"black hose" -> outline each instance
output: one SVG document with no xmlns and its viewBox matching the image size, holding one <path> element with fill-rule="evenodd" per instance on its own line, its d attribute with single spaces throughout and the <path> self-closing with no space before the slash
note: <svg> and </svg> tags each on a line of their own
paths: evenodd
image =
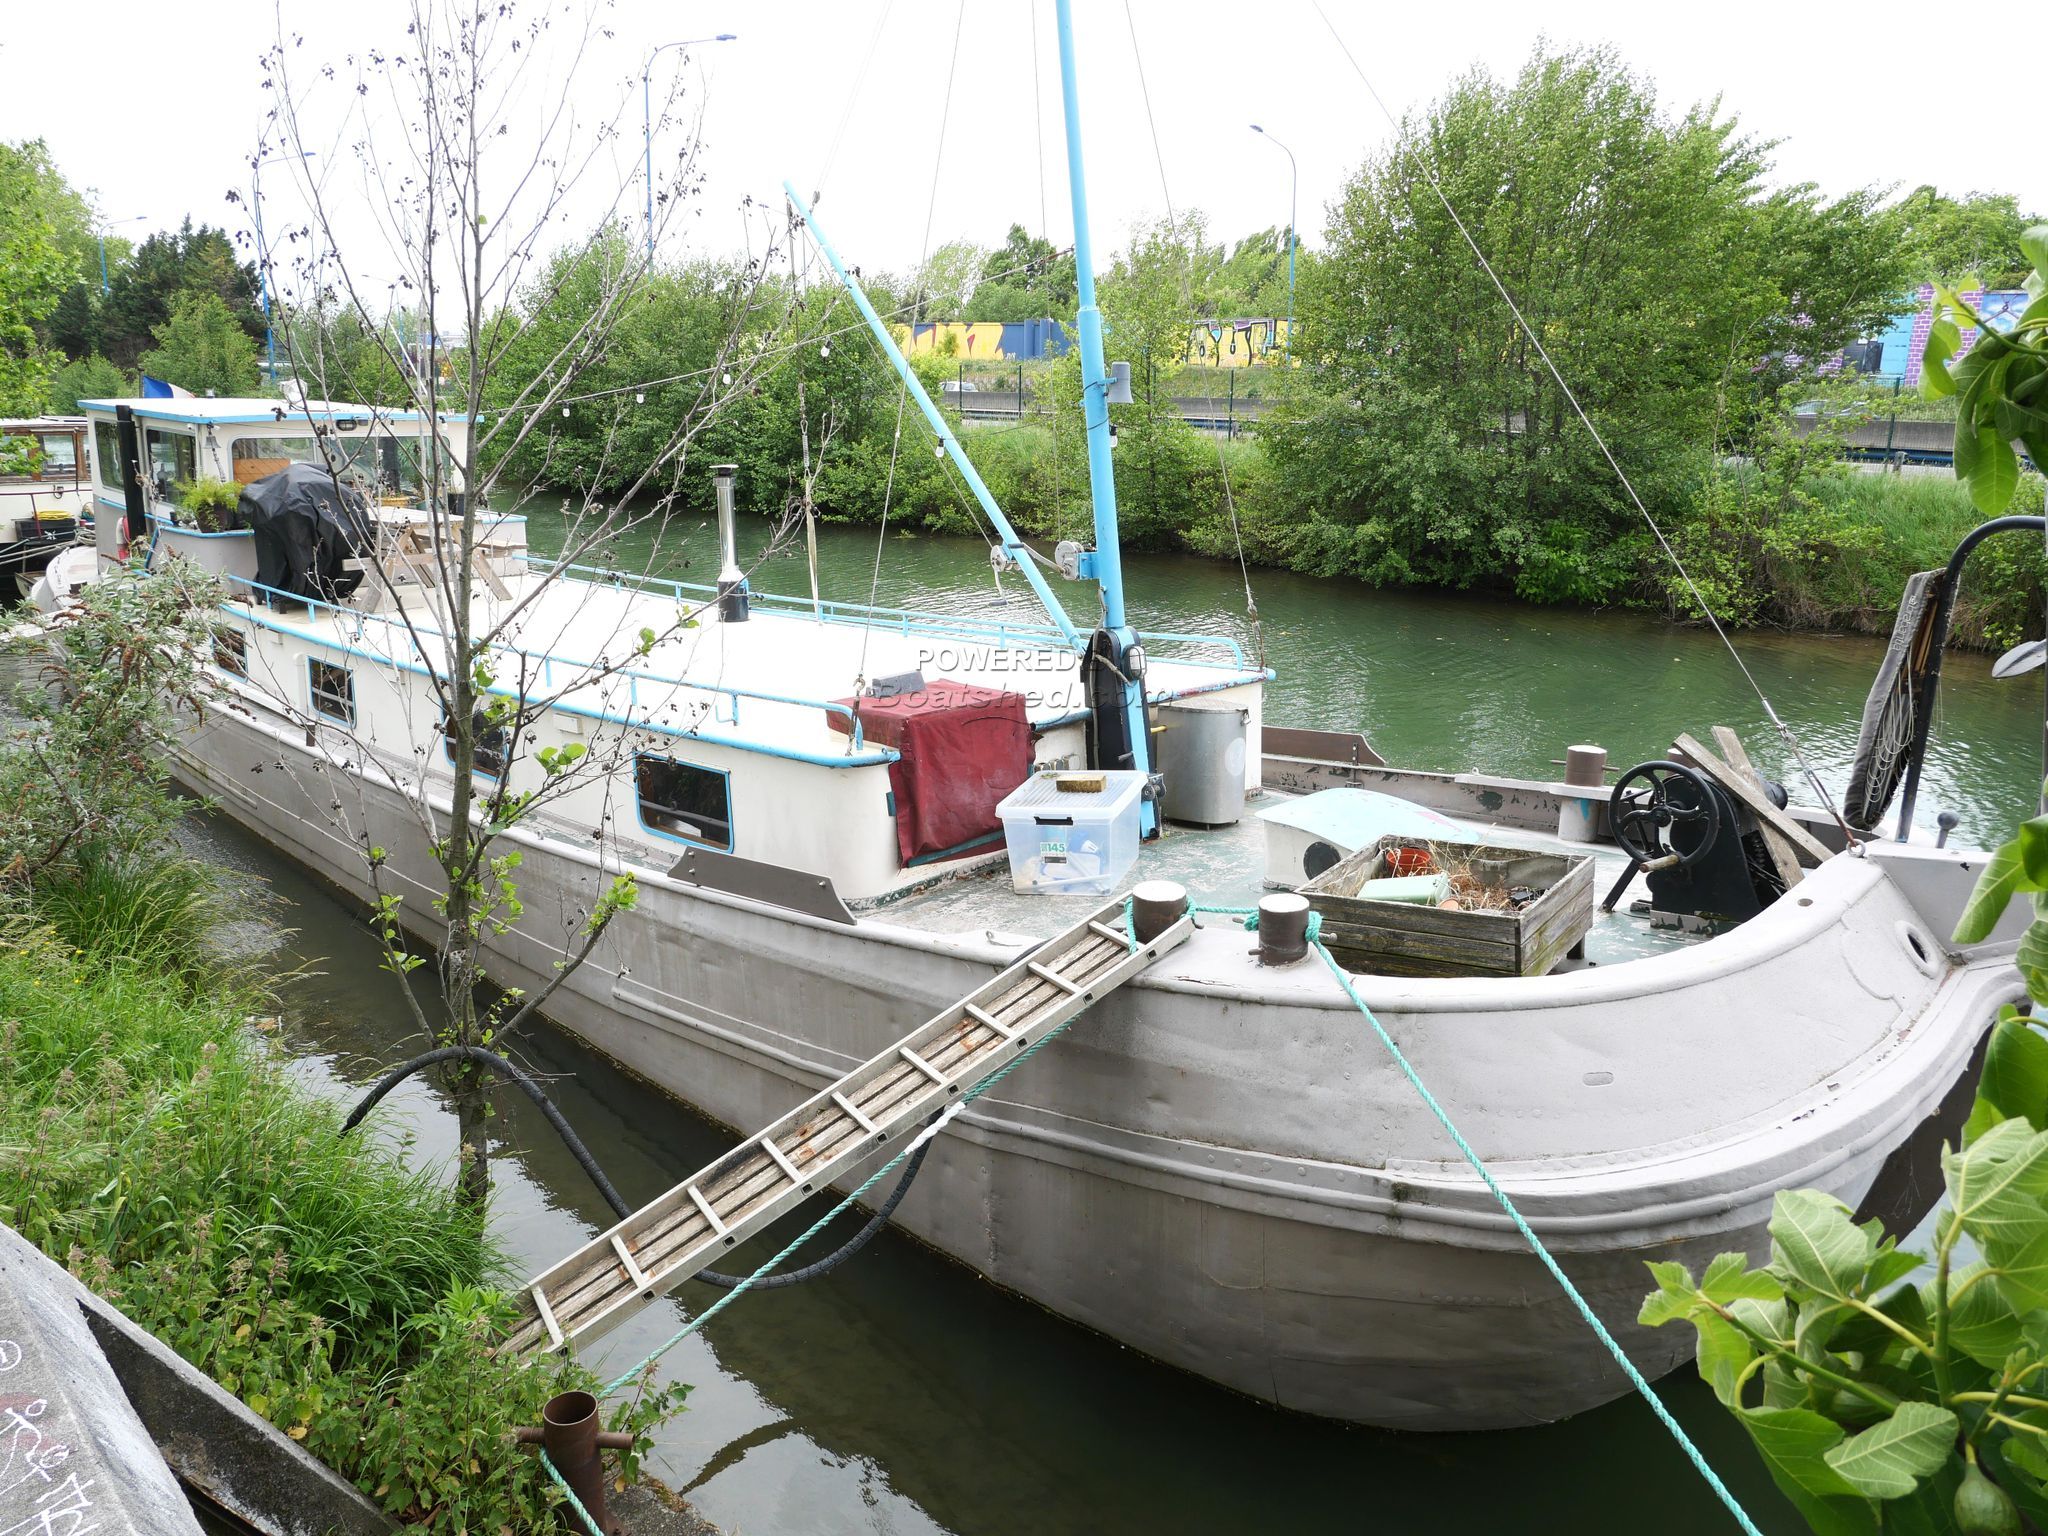
<svg viewBox="0 0 2048 1536">
<path fill-rule="evenodd" d="M 457 1045 L 429 1051 L 388 1072 L 369 1091 L 345 1120 L 340 1135 L 351 1132 L 377 1103 L 410 1075 L 442 1062 L 461 1059 L 491 1067 L 520 1087 L 537 1105 L 612 1210 L 622 1221 L 632 1212 L 573 1128 L 533 1078 L 505 1057 L 481 1047 Z M 909 1190 L 931 1145 L 927 1141 L 912 1154 L 894 1190 L 854 1236 L 833 1252 L 805 1267 L 755 1280 L 749 1290 L 767 1290 L 798 1284 L 830 1272 L 865 1247 L 884 1227 Z M 705 1269 L 691 1277 L 721 1289 L 734 1289 L 743 1283 L 743 1278 Z"/>
<path fill-rule="evenodd" d="M 490 1067 L 516 1084 L 538 1106 L 609 1205 L 622 1218 L 631 1212 L 575 1131 L 533 1078 L 503 1056 L 478 1046 L 456 1045 L 429 1051 L 388 1072 L 368 1092 L 346 1119 L 339 1134 L 345 1135 L 356 1127 L 373 1107 L 407 1077 L 430 1066 L 452 1060 L 467 1060 Z"/>
</svg>

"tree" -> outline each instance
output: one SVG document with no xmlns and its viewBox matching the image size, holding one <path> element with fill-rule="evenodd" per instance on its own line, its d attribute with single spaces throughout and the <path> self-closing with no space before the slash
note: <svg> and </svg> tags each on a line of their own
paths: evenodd
<svg viewBox="0 0 2048 1536">
<path fill-rule="evenodd" d="M 217 298 L 251 339 L 263 338 L 265 327 L 259 304 L 259 286 L 255 265 L 239 261 L 226 231 L 208 225 L 195 228 L 188 216 L 176 233 L 153 233 L 113 277 L 110 294 L 101 307 L 99 344 L 108 356 L 121 366 L 134 366 L 184 294 L 209 294 Z"/>
<path fill-rule="evenodd" d="M 51 381 L 49 409 L 61 414 L 76 413 L 82 400 L 116 398 L 133 394 L 133 380 L 104 357 L 94 354 L 87 358 L 66 363 L 57 370 Z"/>
<path fill-rule="evenodd" d="M 1887 211 L 1885 220 L 1899 249 L 1909 282 L 1955 285 L 1972 274 L 1992 289 L 2012 289 L 2021 285 L 2030 266 L 2019 243 L 2023 230 L 2040 221 L 2040 215 L 2023 215 L 2014 196 L 1974 192 L 1958 200 L 1943 194 L 1931 185 L 1921 185 Z"/>
<path fill-rule="evenodd" d="M 77 271 L 76 257 L 66 252 L 68 214 L 63 199 L 52 194 L 52 168 L 42 141 L 32 140 L 17 144 L 0 143 L 0 414 L 33 415 L 44 409 L 49 375 L 55 364 L 40 329 Z"/>
<path fill-rule="evenodd" d="M 302 153 L 347 132 L 381 192 L 346 210 L 332 185 L 306 178 L 293 189 L 308 211 L 303 225 L 277 218 L 275 243 L 257 253 L 283 310 L 288 357 L 308 399 L 329 396 L 366 377 L 379 350 L 411 413 L 448 426 L 409 436 L 427 518 L 416 566 L 433 580 L 433 620 L 419 623 L 382 552 L 370 553 L 370 580 L 382 589 L 439 719 L 415 722 L 417 752 L 453 770 L 445 786 L 422 770 L 393 787 L 402 811 L 364 781 L 339 773 L 329 782 L 337 833 L 359 844 L 389 965 L 421 1034 L 465 1052 L 504 1047 L 591 954 L 638 893 L 627 875 L 597 884 L 584 908 L 523 935 L 555 950 L 554 976 L 535 992 L 480 996 L 489 945 L 523 920 L 514 832 L 580 784 L 608 781 L 631 758 L 631 732 L 562 746 L 535 746 L 534 734 L 565 694 L 603 687 L 697 624 L 692 607 L 638 633 L 579 635 L 575 658 L 536 655 L 528 627 L 562 574 L 537 567 L 509 586 L 479 565 L 491 499 L 538 458 L 565 496 L 564 564 L 604 560 L 626 535 L 658 532 L 671 498 L 657 494 L 730 399 L 747 395 L 778 351 L 735 327 L 701 337 L 702 362 L 633 445 L 638 472 L 619 476 L 625 422 L 617 406 L 647 383 L 604 373 L 631 353 L 629 321 L 654 301 L 645 251 L 685 218 L 701 184 L 697 137 L 673 133 L 685 70 L 656 113 L 659 192 L 651 230 L 626 232 L 609 220 L 552 251 L 572 207 L 639 208 L 641 163 L 629 158 L 608 190 L 596 182 L 624 125 L 639 133 L 638 90 L 604 101 L 572 77 L 600 21 L 459 0 L 415 0 L 403 38 L 355 53 L 347 73 L 304 64 L 293 40 L 280 36 L 263 60 L 272 107 L 258 151 L 300 167 Z M 461 1191 L 479 1205 L 489 1196 L 490 1080 L 473 1055 L 443 1068 L 459 1126 Z M 388 328 L 389 291 L 362 288 L 344 231 L 368 228 L 378 270 L 390 273 L 424 322 L 401 340 Z M 471 108 L 528 79 L 528 59 L 562 62 L 537 110 L 486 126 Z M 431 1014 L 411 981 L 427 957 L 408 948 L 407 931 L 431 945 L 435 1008 Z M 395 104 L 389 119 L 362 121 L 357 88 Z M 733 272 L 740 312 L 762 269 L 750 262 Z M 597 424 L 566 452 L 560 424 L 580 422 Z M 342 348 L 328 343 L 345 320 L 353 325 Z"/>
<path fill-rule="evenodd" d="M 928 255 L 909 283 L 911 313 L 899 317 L 916 322 L 959 320 L 964 317 L 986 260 L 982 248 L 970 241 L 958 240 L 940 245 Z"/>
<path fill-rule="evenodd" d="M 1012 223 L 1004 243 L 989 252 L 981 265 L 980 280 L 982 287 L 1004 290 L 1002 298 L 991 295 L 988 302 L 1022 313 L 975 315 L 974 319 L 1072 318 L 1078 298 L 1073 251 L 1058 252 L 1048 239 L 1030 235 L 1022 224 Z M 978 308 L 985 302 L 979 287 L 973 297 Z"/>
<path fill-rule="evenodd" d="M 1610 50 L 1538 51 L 1511 84 L 1475 71 L 1403 127 L 1394 145 L 1353 175 L 1333 211 L 1325 253 L 1302 281 L 1300 357 L 1313 375 L 1264 429 L 1281 483 L 1328 531 L 1354 568 L 1444 584 L 1501 583 L 1532 599 L 1598 601 L 1636 587 L 1655 559 L 1635 512 L 1531 337 L 1534 332 L 1653 509 L 1682 510 L 1701 462 L 1750 422 L 1775 370 L 1812 366 L 1895 300 L 1899 285 L 1868 218 L 1868 194 L 1824 204 L 1806 188 L 1772 197 L 1761 190 L 1769 151 L 1708 102 L 1674 118 Z M 1426 413 L 1408 432 L 1414 479 L 1363 468 L 1376 445 L 1320 430 L 1327 412 L 1384 420 L 1401 411 Z M 1442 199 L 1452 205 L 1521 311 L 1519 320 L 1471 253 Z M 1353 489 L 1375 481 L 1376 500 L 1360 501 Z"/>
<path fill-rule="evenodd" d="M 257 345 L 218 296 L 211 292 L 186 292 L 175 298 L 169 320 L 155 328 L 156 347 L 142 354 L 138 361 L 142 372 L 200 394 L 242 396 L 256 393 L 260 375 Z"/>
</svg>

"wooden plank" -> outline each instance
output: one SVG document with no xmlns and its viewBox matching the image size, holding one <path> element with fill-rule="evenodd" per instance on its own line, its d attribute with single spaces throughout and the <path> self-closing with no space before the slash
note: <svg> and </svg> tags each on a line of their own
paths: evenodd
<svg viewBox="0 0 2048 1536">
<path fill-rule="evenodd" d="M 1760 834 L 1773 864 L 1785 888 L 1789 890 L 1804 877 L 1793 846 L 1775 826 L 1759 822 Z M 1748 776 L 1761 793 L 1763 787 L 1762 777 L 1754 767 L 1738 735 L 1732 728 L 1716 724 L 1711 730 L 1724 757 L 1733 769 Z"/>
<path fill-rule="evenodd" d="M 1382 767 L 1386 764 L 1361 733 L 1265 725 L 1261 732 L 1261 748 L 1264 755 L 1296 758 L 1316 762 Z"/>
<path fill-rule="evenodd" d="M 1689 735 L 1680 735 L 1676 744 L 1698 767 L 1757 817 L 1760 822 L 1777 828 L 1803 857 L 1818 865 L 1834 855 L 1832 851 L 1815 839 L 1771 802 L 1751 781 Z"/>
<path fill-rule="evenodd" d="M 1447 967 L 1445 974 L 1462 974 L 1469 970 L 1481 974 L 1518 974 L 1518 950 L 1516 945 L 1383 928 L 1360 928 L 1326 922 L 1321 931 L 1321 940 L 1333 949 L 1359 954 L 1397 956 L 1440 962 Z"/>
</svg>

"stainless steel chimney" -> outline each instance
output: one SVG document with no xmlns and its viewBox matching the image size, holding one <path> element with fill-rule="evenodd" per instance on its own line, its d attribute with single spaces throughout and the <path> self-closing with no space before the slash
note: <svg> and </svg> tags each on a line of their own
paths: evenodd
<svg viewBox="0 0 2048 1536">
<path fill-rule="evenodd" d="M 720 618 L 725 622 L 745 622 L 749 616 L 749 597 L 746 580 L 736 558 L 736 522 L 734 488 L 737 466 L 732 464 L 713 465 L 721 564 L 717 582 Z"/>
</svg>

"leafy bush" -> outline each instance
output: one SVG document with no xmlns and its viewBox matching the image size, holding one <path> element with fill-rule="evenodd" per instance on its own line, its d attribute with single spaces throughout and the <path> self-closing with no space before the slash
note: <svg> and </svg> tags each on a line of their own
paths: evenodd
<svg viewBox="0 0 2048 1536">
<path fill-rule="evenodd" d="M 95 353 L 88 357 L 67 362 L 54 373 L 50 387 L 51 409 L 58 414 L 76 413 L 82 400 L 116 398 L 132 394 L 134 390 L 131 378 L 105 357 Z"/>
<path fill-rule="evenodd" d="M 15 644 L 33 650 L 33 678 L 15 690 L 14 721 L 0 745 L 0 892 L 25 889 L 84 862 L 116 863 L 160 851 L 183 808 L 169 787 L 178 711 L 201 711 L 210 697 L 207 666 L 220 587 L 214 578 L 179 561 L 162 571 L 94 582 L 62 621 Z"/>
<path fill-rule="evenodd" d="M 82 956 L 41 928 L 17 921 L 0 948 L 0 1143 L 19 1153 L 0 1160 L 0 1217 L 403 1520 L 440 1533 L 542 1530 L 558 1497 L 536 1459 L 509 1447 L 512 1429 L 536 1422 L 548 1395 L 594 1385 L 587 1371 L 554 1358 L 531 1367 L 493 1353 L 508 1307 L 488 1285 L 509 1278 L 505 1260 L 449 1186 L 366 1137 L 339 1137 L 339 1113 L 301 1087 L 244 1022 L 250 1000 L 232 991 L 167 989 L 155 967 L 101 952 Z M 611 1426 L 638 1430 L 677 1410 L 681 1393 L 662 1389 L 615 1406 Z"/>
<path fill-rule="evenodd" d="M 1858 1227 L 1841 1201 L 1812 1189 L 1779 1193 L 1773 1208 L 1770 1262 L 1754 1269 L 1739 1252 L 1717 1256 L 1698 1280 L 1680 1263 L 1650 1263 L 1656 1285 L 1638 1319 L 1648 1327 L 1688 1321 L 1697 1331 L 1699 1372 L 1749 1434 L 1778 1485 L 1819 1536 L 1909 1531 L 1938 1536 L 2018 1536 L 2021 1515 L 2048 1526 L 2048 1040 L 2017 1010 L 2007 1007 L 1994 1027 L 1963 1143 L 1942 1156 L 1947 1203 L 1935 1222 L 1931 1279 L 1906 1283 L 1930 1261 L 1896 1249 L 1875 1220 Z M 2029 822 L 1990 858 L 1956 932 L 1958 943 L 1982 942 L 2016 894 L 2034 897 L 2037 913 L 2020 942 L 2015 959 L 2032 997 L 2048 997 L 2048 918 L 2038 914 L 2048 886 L 2048 815 Z"/>
</svg>

